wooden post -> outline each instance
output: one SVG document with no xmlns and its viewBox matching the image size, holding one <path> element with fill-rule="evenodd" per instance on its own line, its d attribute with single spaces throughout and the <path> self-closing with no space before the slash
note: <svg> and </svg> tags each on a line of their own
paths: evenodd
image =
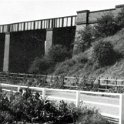
<svg viewBox="0 0 124 124">
<path fill-rule="evenodd" d="M 120 103 L 120 107 L 119 110 L 120 108 L 119 113 L 119 124 L 124 124 L 124 94 L 120 94 L 120 101 L 119 105 Z"/>
<path fill-rule="evenodd" d="M 8 32 L 6 33 L 5 34 L 5 41 L 4 54 L 3 68 L 4 73 L 5 72 L 8 72 L 9 70 L 9 54 L 10 40 L 10 33 Z"/>
<path fill-rule="evenodd" d="M 80 91 L 76 91 L 76 107 L 79 107 L 80 99 Z"/>
<path fill-rule="evenodd" d="M 20 92 L 20 87 L 21 86 L 17 87 L 17 92 Z"/>
<path fill-rule="evenodd" d="M 98 88 L 100 88 L 100 76 L 98 79 Z"/>
<path fill-rule="evenodd" d="M 42 98 L 45 99 L 46 95 L 46 89 L 44 87 L 42 90 Z"/>
<path fill-rule="evenodd" d="M 108 89 L 108 84 L 109 80 L 108 82 L 108 76 L 106 79 L 106 89 Z"/>
</svg>

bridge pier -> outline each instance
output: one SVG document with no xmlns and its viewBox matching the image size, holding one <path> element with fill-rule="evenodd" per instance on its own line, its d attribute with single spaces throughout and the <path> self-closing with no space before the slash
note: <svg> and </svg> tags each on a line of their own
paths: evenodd
<svg viewBox="0 0 124 124">
<path fill-rule="evenodd" d="M 45 55 L 48 55 L 49 50 L 52 46 L 53 32 L 53 30 L 51 29 L 47 29 L 46 31 L 46 35 L 45 48 Z"/>
<path fill-rule="evenodd" d="M 3 67 L 3 72 L 8 72 L 9 70 L 9 54 L 10 40 L 10 33 L 8 32 L 6 33 L 5 34 L 5 40 L 4 53 Z"/>
</svg>

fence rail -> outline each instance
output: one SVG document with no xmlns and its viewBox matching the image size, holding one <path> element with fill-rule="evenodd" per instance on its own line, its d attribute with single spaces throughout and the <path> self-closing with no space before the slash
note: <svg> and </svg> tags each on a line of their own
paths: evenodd
<svg viewBox="0 0 124 124">
<path fill-rule="evenodd" d="M 8 83 L 13 83 L 18 84 L 20 82 L 22 83 L 28 81 L 33 80 L 33 84 L 34 84 L 39 81 L 41 83 L 39 84 L 46 83 L 47 83 L 47 85 L 51 86 L 53 82 L 57 82 L 59 83 L 60 81 L 65 88 L 70 88 L 75 89 L 80 88 L 80 84 L 84 84 L 84 88 L 85 86 L 85 85 L 90 87 L 91 91 L 95 86 L 100 91 L 108 91 L 109 88 L 116 87 L 124 87 L 124 79 L 119 79 L 115 78 L 117 79 L 103 78 L 104 77 L 98 78 L 94 78 L 88 79 L 84 77 L 83 78 L 79 77 L 60 76 L 50 75 L 31 74 L 17 73 L 2 73 L 1 71 L 0 76 L 0 82 L 3 83 L 3 82 L 5 83 L 10 82 Z"/>
<path fill-rule="evenodd" d="M 108 118 L 113 118 L 117 122 L 118 120 L 119 124 L 124 124 L 124 94 L 114 93 L 109 93 L 97 92 L 74 90 L 56 89 L 46 88 L 34 87 L 30 87 L 18 85 L 14 85 L 1 83 L 0 86 L 2 87 L 3 91 L 9 92 L 10 91 L 17 92 L 21 89 L 25 90 L 25 88 L 29 88 L 30 89 L 34 92 L 35 91 L 40 92 L 40 93 L 44 99 L 45 98 L 52 100 L 64 100 L 68 102 L 72 102 L 76 104 L 77 107 L 81 105 L 83 106 L 85 105 L 89 107 L 94 107 L 99 110 L 100 113 L 104 116 Z M 80 103 L 84 102 L 83 103 L 83 104 Z"/>
</svg>

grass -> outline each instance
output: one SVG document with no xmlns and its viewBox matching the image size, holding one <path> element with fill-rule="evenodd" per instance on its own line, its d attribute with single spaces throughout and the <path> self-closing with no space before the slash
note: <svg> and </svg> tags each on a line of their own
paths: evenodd
<svg viewBox="0 0 124 124">
<path fill-rule="evenodd" d="M 123 78 L 124 74 L 124 57 L 123 59 L 124 53 L 124 29 L 122 29 L 122 30 L 116 33 L 115 35 L 107 37 L 102 39 L 104 41 L 110 41 L 113 46 L 114 50 L 122 54 L 122 58 L 117 61 L 117 62 L 110 66 L 100 67 L 94 62 L 92 60 L 93 47 L 89 48 L 88 50 L 83 53 L 81 53 L 72 57 L 72 58 L 65 61 L 56 65 L 55 71 L 54 74 L 58 75 L 65 74 L 63 75 L 73 76 L 77 76 L 84 77 L 82 76 L 91 77 L 99 77 L 101 76 L 115 78 L 115 77 L 119 78 Z M 96 42 L 98 42 L 97 40 Z"/>
</svg>

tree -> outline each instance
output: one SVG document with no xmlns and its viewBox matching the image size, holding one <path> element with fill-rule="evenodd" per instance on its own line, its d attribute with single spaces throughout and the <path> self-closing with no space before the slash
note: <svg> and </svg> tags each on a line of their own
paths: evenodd
<svg viewBox="0 0 124 124">
<path fill-rule="evenodd" d="M 118 24 L 118 25 L 120 28 L 124 28 L 124 8 L 122 8 L 120 12 L 118 14 L 116 18 L 116 20 Z"/>
<path fill-rule="evenodd" d="M 117 24 L 115 19 L 113 15 L 110 13 L 105 15 L 104 15 L 100 18 L 97 19 L 97 24 L 94 26 L 95 30 L 95 36 L 96 38 L 100 37 L 104 37 L 112 35 L 116 33 L 119 29 L 118 24 Z"/>
<path fill-rule="evenodd" d="M 113 64 L 116 60 L 116 54 L 111 43 L 109 42 L 105 42 L 101 41 L 96 44 L 95 45 L 93 49 L 94 56 L 94 60 L 97 61 L 100 66 L 105 66 Z"/>
<path fill-rule="evenodd" d="M 70 53 L 65 46 L 64 46 L 57 44 L 58 45 L 53 45 L 55 46 L 51 47 L 48 53 L 48 58 L 50 58 L 53 62 L 57 63 L 55 62 L 61 62 L 65 60 L 65 59 L 70 57 L 72 55 Z"/>
<path fill-rule="evenodd" d="M 77 44 L 77 47 L 79 48 L 77 48 L 79 52 L 83 52 L 90 47 L 92 42 L 94 41 L 93 32 L 93 28 L 90 26 L 86 26 L 84 29 L 79 31 L 78 34 L 78 35 L 76 39 L 75 44 Z"/>
</svg>

